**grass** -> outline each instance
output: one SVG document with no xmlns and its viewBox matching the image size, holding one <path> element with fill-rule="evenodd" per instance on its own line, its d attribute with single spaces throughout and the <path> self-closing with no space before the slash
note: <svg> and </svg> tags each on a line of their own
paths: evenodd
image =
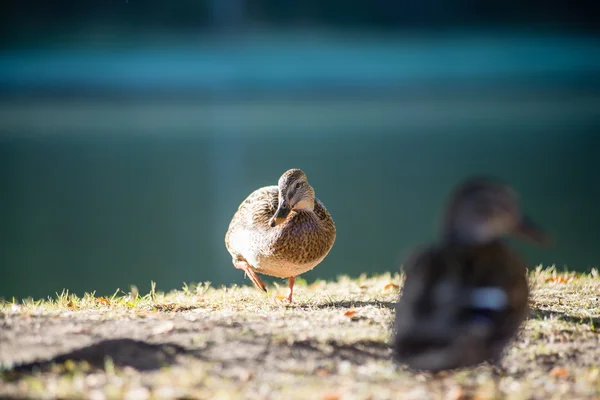
<svg viewBox="0 0 600 400">
<path fill-rule="evenodd" d="M 519 337 L 506 353 L 499 379 L 495 381 L 491 367 L 485 365 L 434 377 L 428 374 L 412 372 L 391 362 L 389 344 L 394 303 L 402 282 L 400 275 L 362 276 L 358 278 L 341 277 L 335 282 L 297 280 L 294 305 L 282 301 L 286 285 L 271 287 L 267 295 L 247 286 L 214 288 L 208 283 L 185 286 L 181 290 L 165 293 L 157 291 L 153 284 L 151 292 L 141 296 L 134 286 L 128 292 L 116 291 L 112 296 L 100 297 L 90 294 L 79 297 L 66 291 L 46 300 L 0 303 L 0 364 L 1 368 L 0 397 L 123 399 L 176 398 L 226 399 L 235 398 L 335 399 L 440 398 L 492 398 L 499 395 L 510 399 L 600 399 L 600 278 L 596 270 L 585 274 L 538 268 L 530 273 L 532 312 Z"/>
</svg>

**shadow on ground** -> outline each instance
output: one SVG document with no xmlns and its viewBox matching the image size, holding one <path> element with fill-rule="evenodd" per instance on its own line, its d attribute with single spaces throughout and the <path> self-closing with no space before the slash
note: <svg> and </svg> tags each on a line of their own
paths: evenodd
<svg viewBox="0 0 600 400">
<path fill-rule="evenodd" d="M 530 315 L 530 319 L 555 319 L 577 324 L 584 324 L 591 325 L 594 330 L 598 329 L 600 326 L 600 317 L 580 317 L 571 315 L 564 312 L 547 310 L 539 309 L 533 309 Z"/>
<path fill-rule="evenodd" d="M 49 369 L 52 365 L 64 363 L 68 360 L 79 362 L 85 361 L 95 368 L 104 369 L 107 358 L 111 359 L 114 365 L 121 367 L 129 366 L 141 371 L 153 370 L 176 363 L 178 355 L 191 352 L 180 346 L 172 343 L 158 344 L 152 344 L 142 341 L 125 338 L 120 339 L 109 339 L 62 354 L 56 356 L 48 360 L 24 364 L 16 367 L 14 372 L 26 372 L 38 369 L 42 371 Z M 197 358 L 200 354 L 194 354 Z"/>
<path fill-rule="evenodd" d="M 87 346 L 59 354 L 47 360 L 40 360 L 15 366 L 11 371 L 18 374 L 36 371 L 50 371 L 53 366 L 61 365 L 70 360 L 74 362 L 87 362 L 93 369 L 106 369 L 107 359 L 111 358 L 113 366 L 122 367 L 130 367 L 140 371 L 151 371 L 175 364 L 188 362 L 193 359 L 215 364 L 255 367 L 256 362 L 262 363 L 268 360 L 286 360 L 291 359 L 321 361 L 329 360 L 342 361 L 346 360 L 354 364 L 362 364 L 372 360 L 384 360 L 390 358 L 391 352 L 388 343 L 371 340 L 360 340 L 350 343 L 343 343 L 333 340 L 322 341 L 308 340 L 282 341 L 271 335 L 252 332 L 252 337 L 240 337 L 219 341 L 212 339 L 202 344 L 202 347 L 189 348 L 173 343 L 151 343 L 144 341 L 125 338 L 103 340 Z M 227 327 L 239 331 L 245 328 L 238 323 L 235 327 Z"/>
<path fill-rule="evenodd" d="M 360 308 L 370 306 L 381 308 L 394 309 L 396 303 L 392 302 L 380 301 L 375 300 L 371 301 L 353 301 L 346 300 L 342 301 L 335 301 L 314 306 L 312 305 L 308 306 L 307 304 L 306 308 L 314 308 L 319 309 L 334 308 L 343 309 L 356 308 Z"/>
</svg>

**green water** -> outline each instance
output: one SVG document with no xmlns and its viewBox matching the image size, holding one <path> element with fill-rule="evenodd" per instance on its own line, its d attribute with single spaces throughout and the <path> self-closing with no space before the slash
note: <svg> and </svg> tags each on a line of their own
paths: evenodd
<svg viewBox="0 0 600 400">
<path fill-rule="evenodd" d="M 412 247 L 434 238 L 444 198 L 455 183 L 471 174 L 490 173 L 508 180 L 520 191 L 527 213 L 556 236 L 556 245 L 548 250 L 517 244 L 532 264 L 555 264 L 583 271 L 600 263 L 600 188 L 598 171 L 600 98 L 592 96 L 539 93 L 517 94 L 500 97 L 450 96 L 417 100 L 388 96 L 384 99 L 312 101 L 118 102 L 111 101 L 10 103 L 1 104 L 2 134 L 0 138 L 0 297 L 22 296 L 44 297 L 66 288 L 79 293 L 95 290 L 104 294 L 134 284 L 146 292 L 152 279 L 163 290 L 181 287 L 182 282 L 210 281 L 217 285 L 249 282 L 234 268 L 222 241 L 229 221 L 237 206 L 254 188 L 275 183 L 282 172 L 295 166 L 304 169 L 317 194 L 333 215 L 338 231 L 336 245 L 321 265 L 304 276 L 307 280 L 396 270 Z"/>
</svg>

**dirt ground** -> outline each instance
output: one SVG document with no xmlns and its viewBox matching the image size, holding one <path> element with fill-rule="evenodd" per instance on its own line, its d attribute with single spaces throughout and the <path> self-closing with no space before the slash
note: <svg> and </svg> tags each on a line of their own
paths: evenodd
<svg viewBox="0 0 600 400">
<path fill-rule="evenodd" d="M 530 275 L 533 294 L 531 316 L 517 340 L 507 351 L 498 377 L 494 378 L 492 367 L 484 365 L 439 376 L 412 372 L 392 362 L 389 344 L 394 304 L 401 286 L 401 277 L 388 275 L 353 279 L 343 277 L 335 282 L 298 283 L 294 305 L 283 301 L 284 288 L 271 287 L 267 295 L 249 287 L 211 288 L 205 284 L 166 294 L 153 292 L 143 297 L 133 291 L 104 298 L 87 295 L 82 298 L 66 294 L 52 300 L 0 304 L 0 398 L 121 398 L 132 399 L 167 398 L 222 399 L 237 398 L 260 399 L 448 399 L 501 397 L 515 399 L 600 399 L 600 278 L 597 273 L 579 275 L 537 270 Z"/>
</svg>

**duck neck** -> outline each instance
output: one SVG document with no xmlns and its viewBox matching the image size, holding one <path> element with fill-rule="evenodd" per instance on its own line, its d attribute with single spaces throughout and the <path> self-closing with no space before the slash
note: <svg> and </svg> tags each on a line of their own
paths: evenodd
<svg viewBox="0 0 600 400">
<path fill-rule="evenodd" d="M 310 212 L 314 210 L 314 199 L 303 199 L 297 203 L 294 208 L 294 210 L 299 212 L 302 211 L 306 211 Z"/>
<path fill-rule="evenodd" d="M 497 239 L 486 235 L 481 235 L 480 232 L 448 228 L 450 229 L 445 229 L 442 235 L 442 243 L 449 245 L 456 245 L 468 247 L 479 246 L 483 246 L 493 242 Z"/>
</svg>

